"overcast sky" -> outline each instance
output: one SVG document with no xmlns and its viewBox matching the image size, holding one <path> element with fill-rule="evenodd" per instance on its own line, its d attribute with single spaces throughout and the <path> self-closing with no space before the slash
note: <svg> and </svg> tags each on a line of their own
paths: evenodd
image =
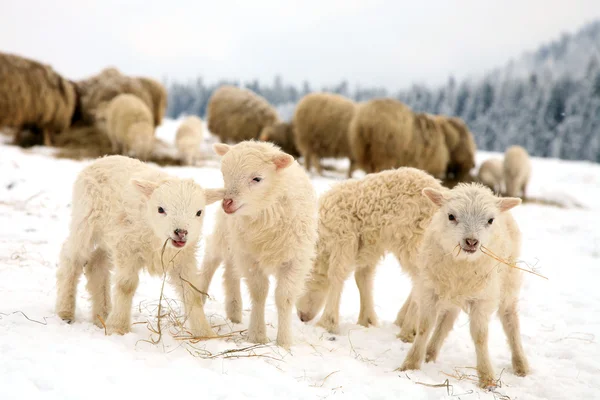
<svg viewBox="0 0 600 400">
<path fill-rule="evenodd" d="M 107 0 L 0 0 L 0 49 L 44 61 L 74 80 L 95 73 L 106 66 L 113 65 L 128 73 L 183 80 L 201 75 L 210 82 L 221 78 L 257 79 L 270 82 L 276 74 L 281 74 L 286 82 L 299 83 L 306 79 L 316 87 L 346 79 L 353 85 L 381 85 L 394 90 L 416 82 L 434 85 L 445 81 L 450 74 L 460 77 L 480 74 L 559 36 L 561 32 L 573 32 L 586 23 L 600 17 L 600 0 L 415 0 L 411 1 L 349 0 L 280 0 L 212 1 L 176 0 L 166 1 L 144 0 L 123 1 Z"/>
</svg>

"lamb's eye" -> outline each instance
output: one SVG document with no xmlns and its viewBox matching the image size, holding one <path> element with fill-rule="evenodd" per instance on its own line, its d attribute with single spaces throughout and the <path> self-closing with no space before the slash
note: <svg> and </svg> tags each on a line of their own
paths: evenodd
<svg viewBox="0 0 600 400">
<path fill-rule="evenodd" d="M 262 178 L 260 177 L 254 177 L 252 180 L 255 182 L 261 182 Z"/>
<path fill-rule="evenodd" d="M 456 219 L 454 215 L 453 214 L 449 214 L 448 218 L 449 218 L 450 221 L 455 221 Z"/>
<path fill-rule="evenodd" d="M 196 214 L 197 217 L 201 216 L 202 212 L 202 210 L 198 210 Z"/>
<path fill-rule="evenodd" d="M 488 221 L 489 226 L 490 225 L 494 222 L 494 218 L 490 218 Z"/>
<path fill-rule="evenodd" d="M 163 214 L 165 214 L 165 210 L 161 207 L 158 207 L 158 213 Z"/>
</svg>

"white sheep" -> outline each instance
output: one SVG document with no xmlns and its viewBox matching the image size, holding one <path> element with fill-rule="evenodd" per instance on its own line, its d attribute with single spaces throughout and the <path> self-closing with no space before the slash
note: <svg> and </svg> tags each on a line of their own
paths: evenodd
<svg viewBox="0 0 600 400">
<path fill-rule="evenodd" d="M 528 363 L 522 347 L 517 306 L 523 272 L 499 262 L 483 254 L 482 246 L 505 259 L 514 262 L 519 256 L 521 244 L 521 233 L 509 210 L 521 203 L 521 198 L 497 198 L 489 189 L 479 184 L 459 184 L 453 190 L 444 192 L 431 188 L 424 189 L 423 193 L 439 208 L 433 217 L 419 249 L 419 273 L 413 291 L 415 300 L 418 304 L 419 319 L 417 335 L 400 370 L 419 369 L 425 356 L 427 362 L 436 360 L 443 342 L 452 328 L 461 308 L 469 314 L 471 333 L 475 346 L 480 387 L 493 386 L 494 374 L 488 351 L 488 329 L 491 316 L 496 310 L 502 323 L 512 354 L 512 365 L 516 375 L 525 376 L 528 372 Z M 437 325 L 426 350 L 427 342 L 437 318 Z"/>
<path fill-rule="evenodd" d="M 531 171 L 531 162 L 528 153 L 522 146 L 510 146 L 505 152 L 504 161 L 504 176 L 507 196 L 520 196 L 525 200 L 527 186 L 529 182 Z"/>
<path fill-rule="evenodd" d="M 399 261 L 403 270 L 414 279 L 417 270 L 416 259 L 418 246 L 435 208 L 420 192 L 427 187 L 443 189 L 439 181 L 423 171 L 408 166 L 396 169 L 368 175 L 359 180 L 347 180 L 336 185 L 319 199 L 319 238 L 317 246 L 317 255 L 305 293 L 296 304 L 299 318 L 305 322 L 313 319 L 326 302 L 325 309 L 318 324 L 334 334 L 338 331 L 339 319 L 339 304 L 344 282 L 354 270 L 356 282 L 360 292 L 361 303 L 358 324 L 365 326 L 378 324 L 374 309 L 372 287 L 376 266 L 387 251 L 393 253 Z M 402 328 L 398 338 L 408 342 L 413 341 L 416 322 L 416 307 L 411 305 L 411 294 L 398 313 L 396 324 Z"/>
<path fill-rule="evenodd" d="M 197 155 L 198 155 L 200 146 L 203 140 L 203 127 L 202 120 L 196 116 L 192 115 L 185 118 L 178 128 L 175 141 L 182 162 L 187 165 L 192 165 Z"/>
<path fill-rule="evenodd" d="M 225 260 L 226 315 L 234 322 L 240 322 L 242 309 L 240 289 L 240 276 L 244 277 L 250 292 L 252 307 L 248 332 L 248 341 L 256 343 L 268 342 L 264 315 L 266 298 L 269 290 L 269 275 L 275 275 L 277 279 L 275 298 L 278 314 L 277 344 L 288 349 L 292 344 L 291 321 L 293 306 L 302 289 L 313 259 L 317 237 L 317 207 L 315 191 L 306 173 L 294 159 L 271 143 L 255 141 L 243 141 L 234 146 L 218 143 L 212 146 L 216 153 L 222 156 L 221 169 L 225 184 L 225 196 L 218 216 L 213 235 L 207 241 L 207 249 L 201 272 L 201 291 L 207 291 L 216 268 Z"/>
<path fill-rule="evenodd" d="M 488 187 L 496 193 L 501 193 L 504 181 L 503 162 L 501 159 L 496 158 L 492 158 L 487 160 L 483 162 L 479 169 L 478 174 L 478 178 L 481 183 Z"/>
<path fill-rule="evenodd" d="M 114 98 L 104 107 L 100 107 L 98 112 L 100 121 L 105 120 L 105 129 L 113 148 L 113 152 L 130 156 L 134 156 L 143 160 L 147 160 L 151 153 L 154 145 L 155 133 L 152 112 L 144 102 L 136 96 L 131 94 L 120 94 Z"/>
<path fill-rule="evenodd" d="M 202 230 L 205 206 L 223 198 L 223 189 L 204 189 L 190 179 L 182 180 L 168 175 L 137 160 L 121 156 L 110 156 L 99 159 L 83 169 L 74 183 L 70 232 L 62 248 L 57 275 L 57 290 L 56 313 L 68 323 L 74 320 L 77 283 L 84 269 L 87 280 L 87 288 L 91 296 L 94 323 L 100 327 L 99 315 L 105 322 L 108 333 L 124 334 L 130 331 L 132 302 L 139 280 L 139 273 L 144 268 L 152 275 L 167 275 L 181 296 L 191 325 L 191 332 L 196 336 L 209 336 L 214 335 L 204 315 L 201 296 L 186 281 L 198 286 L 196 250 Z M 111 311 L 110 286 L 110 265 L 114 265 L 114 294 Z"/>
</svg>

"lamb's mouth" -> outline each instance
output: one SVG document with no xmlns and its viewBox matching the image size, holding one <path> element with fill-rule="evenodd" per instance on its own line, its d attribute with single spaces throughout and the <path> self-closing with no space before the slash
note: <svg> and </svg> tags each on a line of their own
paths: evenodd
<svg viewBox="0 0 600 400">
<path fill-rule="evenodd" d="M 187 241 L 179 241 L 172 238 L 171 237 L 171 241 L 174 247 L 178 248 L 182 248 L 186 245 Z"/>
<path fill-rule="evenodd" d="M 465 252 L 469 254 L 474 254 L 477 250 L 477 248 L 475 247 L 469 248 L 471 247 L 467 248 L 461 246 L 461 249 Z"/>
</svg>

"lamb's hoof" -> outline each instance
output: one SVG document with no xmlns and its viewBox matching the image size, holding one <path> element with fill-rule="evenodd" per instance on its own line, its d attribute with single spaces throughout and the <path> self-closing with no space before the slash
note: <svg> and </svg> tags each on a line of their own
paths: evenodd
<svg viewBox="0 0 600 400">
<path fill-rule="evenodd" d="M 403 331 L 401 331 L 397 336 L 399 339 L 405 343 L 411 343 L 413 342 L 416 335 L 414 331 L 407 332 Z"/>
<path fill-rule="evenodd" d="M 425 359 L 426 363 L 433 362 L 435 362 L 437 358 L 437 352 L 432 350 L 428 350 L 426 354 L 426 358 Z"/>
<path fill-rule="evenodd" d="M 523 377 L 529 374 L 529 367 L 526 361 L 522 360 L 520 361 L 513 361 L 513 364 L 514 374 L 518 376 Z"/>
<path fill-rule="evenodd" d="M 372 326 L 376 326 L 378 325 L 378 321 L 376 316 L 372 315 L 368 316 L 359 316 L 359 317 L 357 324 L 366 327 Z"/>
<path fill-rule="evenodd" d="M 236 303 L 232 303 L 234 304 L 228 304 L 226 308 L 226 314 L 228 319 L 233 323 L 237 324 L 241 323 L 242 319 L 242 310 L 241 306 Z"/>
<path fill-rule="evenodd" d="M 277 338 L 276 343 L 279 346 L 289 351 L 292 344 L 292 340 L 288 338 L 284 338 L 284 339 Z"/>
<path fill-rule="evenodd" d="M 61 319 L 62 320 L 68 324 L 71 324 L 74 320 L 74 313 L 66 311 L 67 312 L 64 311 L 56 313 L 58 314 L 58 315 Z"/>
<path fill-rule="evenodd" d="M 206 339 L 218 337 L 217 336 L 212 329 L 201 329 L 199 330 L 195 330 L 191 333 L 193 334 L 195 338 L 199 338 Z"/>
<path fill-rule="evenodd" d="M 269 340 L 265 333 L 249 333 L 248 336 L 248 341 L 252 343 L 260 344 L 264 344 L 269 343 Z"/>
<path fill-rule="evenodd" d="M 335 318 L 323 316 L 316 325 L 323 328 L 328 332 L 332 334 L 338 334 L 339 332 L 339 327 L 338 323 L 333 319 Z"/>
<path fill-rule="evenodd" d="M 109 335 L 117 334 L 118 335 L 124 335 L 130 332 L 131 331 L 130 327 L 122 326 L 116 326 L 108 324 L 107 323 L 106 330 L 106 334 Z"/>
<path fill-rule="evenodd" d="M 413 361 L 405 360 L 403 364 L 396 370 L 399 371 L 418 370 L 420 369 L 420 367 L 419 363 Z"/>
</svg>

